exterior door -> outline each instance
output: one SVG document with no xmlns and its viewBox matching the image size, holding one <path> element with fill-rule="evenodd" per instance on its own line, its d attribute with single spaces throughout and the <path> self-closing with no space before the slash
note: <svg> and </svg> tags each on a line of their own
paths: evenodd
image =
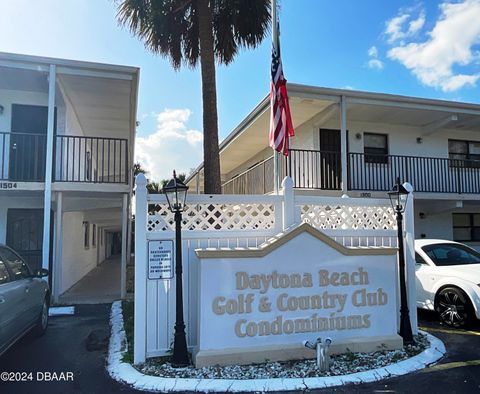
<svg viewBox="0 0 480 394">
<path fill-rule="evenodd" d="M 340 130 L 324 129 L 320 129 L 320 175 L 319 179 L 320 183 L 320 188 L 324 190 L 337 190 L 341 188 L 341 137 Z"/>
<path fill-rule="evenodd" d="M 7 218 L 7 227 L 6 244 L 20 254 L 26 261 L 30 268 L 34 271 L 42 267 L 43 224 L 43 209 L 8 209 Z"/>
<path fill-rule="evenodd" d="M 12 104 L 12 111 L 11 132 L 10 141 L 9 180 L 14 181 L 36 181 L 40 182 L 44 181 L 45 175 L 46 148 L 48 116 L 48 107 L 42 106 Z"/>
</svg>

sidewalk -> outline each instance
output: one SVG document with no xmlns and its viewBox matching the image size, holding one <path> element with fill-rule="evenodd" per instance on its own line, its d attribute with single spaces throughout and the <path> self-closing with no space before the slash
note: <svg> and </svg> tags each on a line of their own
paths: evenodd
<svg viewBox="0 0 480 394">
<path fill-rule="evenodd" d="M 120 275 L 121 265 L 119 256 L 113 256 L 102 263 L 91 271 L 67 291 L 59 297 L 59 304 L 87 304 L 110 303 L 121 298 L 120 288 Z"/>
</svg>

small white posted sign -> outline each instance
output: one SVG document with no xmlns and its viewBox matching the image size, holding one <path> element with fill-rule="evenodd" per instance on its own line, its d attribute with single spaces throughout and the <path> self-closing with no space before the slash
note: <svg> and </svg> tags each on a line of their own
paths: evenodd
<svg viewBox="0 0 480 394">
<path fill-rule="evenodd" d="M 157 240 L 148 242 L 148 280 L 169 279 L 173 279 L 173 241 L 169 240 Z"/>
</svg>

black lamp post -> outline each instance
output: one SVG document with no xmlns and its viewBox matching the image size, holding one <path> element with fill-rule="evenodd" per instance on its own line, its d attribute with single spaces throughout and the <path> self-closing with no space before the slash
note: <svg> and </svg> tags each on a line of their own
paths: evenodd
<svg viewBox="0 0 480 394">
<path fill-rule="evenodd" d="M 176 262 L 175 266 L 176 282 L 176 317 L 172 364 L 179 367 L 189 365 L 189 357 L 187 348 L 183 308 L 183 290 L 182 267 L 181 223 L 182 221 L 182 213 L 185 209 L 185 203 L 188 187 L 176 177 L 176 174 L 174 170 L 173 177 L 163 188 L 170 210 L 174 213 L 176 237 Z"/>
<path fill-rule="evenodd" d="M 397 178 L 396 183 L 388 194 L 393 208 L 396 212 L 396 216 L 398 233 L 399 273 L 401 302 L 400 311 L 400 336 L 402 336 L 404 345 L 406 345 L 414 343 L 411 325 L 407 300 L 406 278 L 404 250 L 403 227 L 403 218 L 402 214 L 404 213 L 406 204 L 408 198 L 409 192 L 400 182 L 400 178 Z"/>
</svg>

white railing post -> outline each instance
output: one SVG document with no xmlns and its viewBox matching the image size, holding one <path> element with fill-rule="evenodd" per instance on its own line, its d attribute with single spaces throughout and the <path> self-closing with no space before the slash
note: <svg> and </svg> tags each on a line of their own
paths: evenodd
<svg viewBox="0 0 480 394">
<path fill-rule="evenodd" d="M 282 216 L 283 223 L 283 227 L 282 225 L 283 230 L 287 229 L 295 223 L 295 204 L 294 197 L 293 180 L 288 176 L 283 179 L 282 183 L 283 205 L 283 218 Z"/>
<path fill-rule="evenodd" d="M 408 305 L 413 334 L 416 335 L 418 332 L 417 311 L 416 300 L 416 287 L 415 264 L 415 244 L 414 246 L 415 239 L 414 216 L 414 198 L 413 187 L 408 183 L 403 183 L 405 188 L 410 191 L 409 197 L 408 197 L 405 209 L 404 226 L 405 252 L 406 271 L 407 291 Z"/>
<path fill-rule="evenodd" d="M 140 173 L 135 177 L 135 264 L 134 319 L 134 363 L 137 364 L 145 361 L 146 357 L 146 313 L 147 299 L 146 294 L 147 234 L 147 221 L 148 205 L 146 184 L 147 186 L 147 180 L 144 174 Z"/>
<path fill-rule="evenodd" d="M 347 168 L 348 162 L 348 154 L 347 147 L 348 149 L 347 137 L 347 114 L 346 116 L 347 108 L 347 102 L 345 96 L 341 96 L 340 107 L 341 117 L 340 121 L 341 131 L 341 186 L 342 194 L 347 194 L 348 190 L 348 179 L 347 181 L 348 172 Z"/>
</svg>

